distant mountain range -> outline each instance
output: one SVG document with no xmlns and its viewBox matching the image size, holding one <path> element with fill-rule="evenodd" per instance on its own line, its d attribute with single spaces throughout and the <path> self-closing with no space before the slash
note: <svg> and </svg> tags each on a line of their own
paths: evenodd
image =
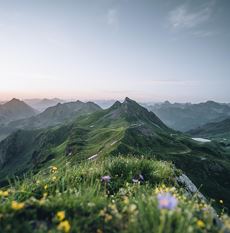
<svg viewBox="0 0 230 233">
<path fill-rule="evenodd" d="M 131 155 L 139 157 L 154 158 L 171 161 L 179 168 L 182 169 L 201 190 L 206 196 L 217 199 L 221 199 L 224 195 L 226 206 L 230 206 L 230 183 L 228 178 L 230 175 L 230 162 L 229 151 L 217 143 L 200 143 L 193 140 L 185 134 L 175 131 L 167 126 L 152 112 L 141 106 L 127 97 L 123 103 L 116 101 L 109 109 L 101 110 L 96 104 L 78 102 L 67 104 L 60 104 L 53 108 L 48 109 L 39 116 L 30 119 L 33 128 L 32 121 L 36 122 L 35 126 L 40 128 L 48 122 L 52 121 L 57 122 L 65 121 L 65 114 L 76 105 L 81 114 L 73 114 L 70 110 L 69 117 L 74 121 L 50 128 L 31 130 L 20 130 L 12 134 L 0 143 L 0 179 L 4 180 L 6 176 L 19 175 L 31 170 L 38 171 L 45 166 L 49 165 L 51 161 L 62 161 L 62 158 L 68 158 L 73 163 L 79 162 L 93 158 L 102 158 L 106 156 Z M 26 128 L 26 123 L 25 121 L 23 127 Z"/>
<path fill-rule="evenodd" d="M 5 104 L 0 105 L 0 125 L 16 120 L 30 117 L 36 115 L 38 112 L 34 109 L 28 105 L 24 102 L 14 98 L 8 102 L 4 103 Z"/>
<path fill-rule="evenodd" d="M 50 107 L 57 105 L 58 103 L 62 103 L 67 102 L 61 99 L 57 98 L 49 99 L 46 98 L 42 99 L 27 99 L 23 101 L 32 107 L 40 112 L 41 112 Z"/>
<path fill-rule="evenodd" d="M 72 102 L 61 104 L 59 103 L 55 106 L 47 108 L 45 111 L 39 114 L 24 119 L 12 121 L 8 123 L 8 122 L 1 126 L 0 127 L 0 139 L 2 139 L 9 135 L 11 133 L 19 129 L 28 129 L 26 130 L 33 129 L 44 128 L 57 125 L 62 124 L 69 122 L 73 120 L 77 117 L 83 114 L 87 114 L 100 110 L 101 108 L 97 105 L 91 102 L 84 103 L 80 101 L 75 101 L 77 102 Z"/>
<path fill-rule="evenodd" d="M 184 132 L 198 127 L 211 122 L 217 122 L 225 119 L 230 117 L 230 105 L 218 103 L 213 101 L 208 101 L 204 103 L 195 104 L 185 103 L 187 104 L 175 103 L 173 104 L 168 101 L 157 104 L 151 106 L 147 106 L 148 109 L 152 111 L 168 126 L 176 130 Z"/>
</svg>

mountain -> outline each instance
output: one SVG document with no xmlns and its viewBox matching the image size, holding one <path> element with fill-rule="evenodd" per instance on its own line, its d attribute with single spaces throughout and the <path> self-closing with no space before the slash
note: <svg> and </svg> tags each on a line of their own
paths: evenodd
<svg viewBox="0 0 230 233">
<path fill-rule="evenodd" d="M 223 104 L 212 101 L 208 101 L 204 103 L 194 104 L 188 103 L 184 104 L 176 103 L 172 104 L 169 101 L 151 106 L 148 106 L 148 109 L 152 111 L 168 126 L 176 130 L 184 132 L 198 127 L 211 122 L 217 122 L 226 118 L 230 117 L 230 106 L 226 104 Z"/>
<path fill-rule="evenodd" d="M 32 108 L 24 102 L 14 98 L 14 99 L 11 100 L 2 105 L 0 105 L 0 125 L 3 124 L 7 123 L 11 121 L 20 119 L 27 118 L 33 116 L 37 114 L 37 111 Z"/>
<path fill-rule="evenodd" d="M 1 131 L 0 136 L 2 135 L 2 138 L 6 137 L 6 136 L 15 131 L 18 129 L 31 129 L 44 128 L 61 124 L 72 121 L 76 118 L 81 115 L 85 115 L 99 110 L 102 109 L 97 105 L 91 102 L 84 103 L 80 101 L 75 101 L 77 102 L 72 102 L 61 104 L 60 103 L 55 106 L 51 107 L 50 107 L 43 112 L 35 116 L 34 116 L 20 120 L 12 121 L 5 125 L 1 127 L 0 128 Z"/>
<path fill-rule="evenodd" d="M 11 176 L 15 174 L 20 175 L 30 170 L 39 171 L 42 167 L 47 166 L 54 161 L 60 163 L 65 158 L 69 159 L 71 163 L 75 163 L 90 159 L 95 159 L 120 155 L 132 155 L 140 158 L 142 157 L 171 161 L 189 177 L 206 196 L 217 200 L 224 199 L 225 205 L 230 207 L 230 185 L 228 177 L 230 176 L 230 160 L 229 155 L 222 146 L 215 142 L 205 143 L 198 143 L 182 133 L 173 130 L 167 127 L 154 113 L 149 111 L 138 104 L 127 97 L 123 103 L 117 102 L 107 110 L 100 110 L 86 116 L 81 116 L 72 122 L 58 127 L 28 131 L 21 130 L 14 133 L 0 143 L 0 177 L 2 181 L 7 176 Z"/>
<path fill-rule="evenodd" d="M 209 123 L 195 129 L 188 131 L 189 134 L 193 136 L 199 137 L 203 137 L 213 139 L 217 139 L 224 142 L 230 140 L 230 118 L 224 120 L 219 122 Z"/>
<path fill-rule="evenodd" d="M 49 99 L 45 98 L 43 99 L 29 99 L 25 100 L 26 103 L 31 106 L 35 109 L 39 111 L 39 112 L 43 112 L 46 109 L 53 106 L 57 105 L 59 103 L 64 103 L 65 101 L 58 98 Z"/>
</svg>

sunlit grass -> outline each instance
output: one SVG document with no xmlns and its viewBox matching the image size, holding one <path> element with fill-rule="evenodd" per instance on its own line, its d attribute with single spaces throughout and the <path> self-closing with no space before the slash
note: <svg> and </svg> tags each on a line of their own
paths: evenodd
<svg viewBox="0 0 230 233">
<path fill-rule="evenodd" d="M 177 233 L 186 232 L 223 232 L 224 227 L 229 227 L 229 217 L 223 216 L 224 225 L 218 225 L 213 223 L 213 210 L 209 205 L 195 196 L 191 197 L 178 185 L 175 178 L 180 172 L 170 163 L 152 160 L 132 158 L 118 157 L 101 161 L 85 162 L 76 165 L 72 165 L 68 162 L 61 166 L 54 164 L 35 175 L 29 175 L 21 180 L 16 179 L 9 187 L 3 188 L 0 192 L 0 232 L 34 232 L 38 233 L 53 232 L 88 232 L 103 233 L 101 232 L 154 233 L 166 233 L 173 232 Z M 108 176 L 112 179 L 101 181 L 101 176 Z M 159 194 L 164 196 L 160 201 Z M 170 205 L 170 201 L 174 201 L 174 205 Z"/>
</svg>

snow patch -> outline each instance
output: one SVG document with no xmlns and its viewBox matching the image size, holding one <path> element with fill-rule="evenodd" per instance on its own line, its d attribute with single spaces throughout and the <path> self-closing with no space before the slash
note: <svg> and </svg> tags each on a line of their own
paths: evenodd
<svg viewBox="0 0 230 233">
<path fill-rule="evenodd" d="M 116 141 L 115 141 L 110 144 L 112 146 L 118 142 Z"/>
<path fill-rule="evenodd" d="M 98 154 L 96 154 L 88 158 L 88 160 L 95 160 L 98 156 Z"/>
<path fill-rule="evenodd" d="M 211 140 L 203 138 L 191 138 L 194 140 L 200 142 L 206 143 L 207 142 L 211 142 Z"/>
</svg>

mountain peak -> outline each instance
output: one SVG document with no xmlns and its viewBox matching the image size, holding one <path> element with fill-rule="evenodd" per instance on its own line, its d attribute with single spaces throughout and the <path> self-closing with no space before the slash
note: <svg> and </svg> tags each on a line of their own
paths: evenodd
<svg viewBox="0 0 230 233">
<path fill-rule="evenodd" d="M 125 102 L 127 102 L 134 101 L 129 98 L 130 97 L 125 97 L 124 103 Z"/>
<path fill-rule="evenodd" d="M 24 102 L 16 98 L 14 98 L 4 104 L 5 107 L 16 106 L 22 105 L 26 106 L 28 105 Z"/>
<path fill-rule="evenodd" d="M 143 107 L 135 101 L 127 97 L 126 97 L 124 101 L 121 105 L 125 107 L 131 109 L 129 108 L 134 109 L 138 110 L 139 108 L 139 110 L 143 109 Z"/>
<path fill-rule="evenodd" d="M 121 106 L 121 102 L 117 101 L 109 108 L 111 109 L 115 109 L 120 107 Z"/>
<path fill-rule="evenodd" d="M 16 98 L 12 98 L 8 103 L 17 102 L 24 102 Z"/>
<path fill-rule="evenodd" d="M 140 105 L 135 101 L 133 100 L 128 97 L 126 97 L 123 103 L 124 104 L 131 104 Z"/>
</svg>

